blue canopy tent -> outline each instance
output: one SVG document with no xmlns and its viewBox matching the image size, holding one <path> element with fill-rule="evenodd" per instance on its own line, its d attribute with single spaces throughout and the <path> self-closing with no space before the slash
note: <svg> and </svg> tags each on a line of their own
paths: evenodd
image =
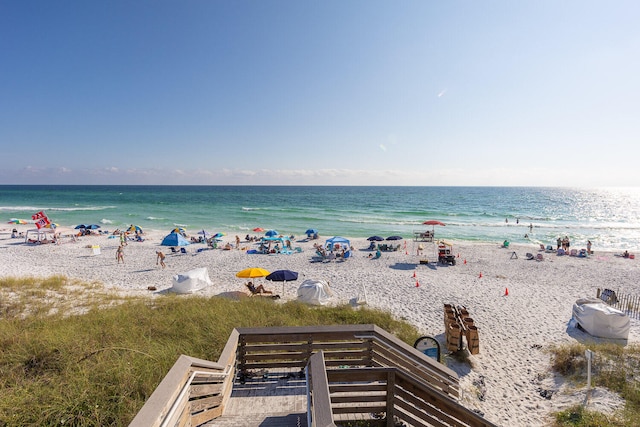
<svg viewBox="0 0 640 427">
<path fill-rule="evenodd" d="M 164 238 L 161 244 L 161 245 L 166 246 L 185 246 L 190 244 L 183 236 L 178 233 L 173 232 L 164 237 Z"/>
<path fill-rule="evenodd" d="M 343 237 L 335 236 L 325 241 L 325 246 L 328 250 L 332 251 L 338 249 L 343 249 L 347 250 L 350 249 L 350 241 Z"/>
</svg>

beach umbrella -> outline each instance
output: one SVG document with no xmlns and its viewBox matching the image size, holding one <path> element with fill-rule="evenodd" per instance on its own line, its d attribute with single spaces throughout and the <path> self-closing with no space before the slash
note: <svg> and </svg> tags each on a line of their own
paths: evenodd
<svg viewBox="0 0 640 427">
<path fill-rule="evenodd" d="M 237 273 L 236 272 L 236 277 L 241 278 L 256 278 L 268 276 L 270 274 L 267 270 L 260 268 L 253 267 L 251 268 L 247 268 Z"/>
<path fill-rule="evenodd" d="M 49 223 L 49 224 L 45 226 L 45 228 L 56 229 L 59 225 L 60 224 L 54 223 Z"/>
<path fill-rule="evenodd" d="M 434 220 L 428 220 L 424 222 L 423 221 L 423 225 L 431 225 L 432 227 L 432 231 L 435 232 L 435 225 L 444 226 L 446 225 L 440 221 Z"/>
<path fill-rule="evenodd" d="M 214 238 L 218 238 L 222 237 L 226 235 L 227 234 L 223 232 L 219 232 L 213 235 Z"/>
<path fill-rule="evenodd" d="M 386 238 L 387 241 L 400 240 L 404 239 L 403 238 L 402 236 L 394 235 L 395 236 L 390 236 Z"/>
<path fill-rule="evenodd" d="M 265 234 L 266 236 L 271 237 L 279 235 L 278 231 L 271 229 L 273 230 L 268 230 Z"/>
<path fill-rule="evenodd" d="M 142 233 L 142 229 L 139 226 L 135 225 L 132 224 L 127 230 L 129 232 L 135 232 Z"/>
<path fill-rule="evenodd" d="M 76 226 L 75 229 L 84 229 L 88 226 L 84 224 L 80 224 Z"/>
<path fill-rule="evenodd" d="M 183 228 L 181 227 L 177 227 L 172 230 L 169 232 L 174 233 L 185 234 L 186 232 L 187 231 Z"/>
<path fill-rule="evenodd" d="M 370 237 L 366 239 L 369 241 L 382 241 L 385 239 L 379 236 L 370 236 Z"/>
<path fill-rule="evenodd" d="M 197 233 L 198 234 L 203 235 L 205 237 L 210 236 L 210 233 L 209 233 L 204 230 L 202 230 Z"/>
<path fill-rule="evenodd" d="M 8 224 L 27 224 L 27 222 L 25 220 L 13 218 L 9 221 L 8 220 Z"/>
<path fill-rule="evenodd" d="M 255 232 L 263 232 L 264 230 L 264 229 L 260 227 L 257 227 L 252 230 Z"/>
<path fill-rule="evenodd" d="M 298 273 L 290 270 L 276 270 L 265 277 L 266 280 L 283 282 L 283 296 L 285 292 L 285 282 L 290 281 L 294 281 L 298 279 Z"/>
<path fill-rule="evenodd" d="M 305 233 L 307 236 L 310 236 L 318 233 L 318 230 L 313 228 L 310 228 L 306 230 Z"/>
<path fill-rule="evenodd" d="M 96 224 L 89 224 L 91 225 L 87 225 L 86 228 L 89 229 L 93 230 L 101 228 L 101 226 Z"/>
</svg>

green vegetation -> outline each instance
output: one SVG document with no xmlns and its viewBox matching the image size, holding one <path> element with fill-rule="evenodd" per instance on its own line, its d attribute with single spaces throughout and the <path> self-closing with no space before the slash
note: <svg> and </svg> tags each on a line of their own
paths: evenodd
<svg viewBox="0 0 640 427">
<path fill-rule="evenodd" d="M 216 361 L 234 327 L 246 327 L 349 324 L 375 324 L 412 345 L 419 335 L 412 326 L 394 319 L 387 313 L 368 309 L 354 310 L 350 307 L 316 308 L 293 302 L 278 305 L 266 298 L 248 298 L 235 301 L 219 298 L 183 297 L 169 295 L 154 299 L 144 298 L 124 298 L 105 292 L 101 286 L 70 281 L 60 276 L 47 279 L 0 279 L 0 426 L 46 425 L 101 426 L 119 426 L 128 424 L 181 354 Z"/>
<path fill-rule="evenodd" d="M 592 386 L 606 388 L 619 394 L 626 402 L 625 408 L 622 413 L 611 416 L 588 410 L 581 406 L 576 406 L 560 412 L 555 415 L 556 426 L 594 427 L 615 426 L 628 427 L 637 426 L 640 419 L 640 383 L 638 379 L 640 374 L 640 346 L 636 345 L 621 346 L 614 344 L 590 344 L 586 346 L 582 344 L 575 344 L 560 346 L 552 348 L 552 366 L 553 370 L 576 384 L 585 385 L 586 381 L 587 362 L 584 354 L 587 348 L 593 351 L 594 357 L 592 364 Z"/>
</svg>

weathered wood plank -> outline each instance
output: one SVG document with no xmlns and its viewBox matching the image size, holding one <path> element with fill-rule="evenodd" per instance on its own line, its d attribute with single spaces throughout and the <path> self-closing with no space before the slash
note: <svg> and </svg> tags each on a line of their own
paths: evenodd
<svg viewBox="0 0 640 427">
<path fill-rule="evenodd" d="M 322 351 L 316 353 L 310 358 L 308 368 L 308 374 L 311 380 L 311 387 L 310 391 L 311 397 L 311 412 L 314 425 L 319 427 L 330 426 L 334 425 L 333 417 L 325 366 Z"/>
<path fill-rule="evenodd" d="M 209 395 L 220 394 L 223 388 L 223 384 L 212 384 L 210 385 L 192 385 L 190 388 L 189 396 L 191 399 Z"/>
<path fill-rule="evenodd" d="M 369 394 L 365 395 L 359 394 L 355 395 L 341 396 L 331 395 L 331 399 L 332 407 L 338 404 L 355 404 L 377 402 L 382 402 L 386 403 L 386 393 L 381 394 Z"/>
<path fill-rule="evenodd" d="M 154 391 L 140 411 L 136 415 L 129 425 L 131 427 L 152 427 L 159 426 L 162 421 L 167 415 L 174 401 L 175 401 L 190 375 L 190 371 L 192 358 L 182 354 Z"/>
<path fill-rule="evenodd" d="M 413 415 L 420 419 L 429 419 L 432 424 L 445 426 L 452 425 L 456 425 L 458 421 L 452 417 L 432 406 L 401 389 L 396 389 L 394 393 L 394 406 L 405 412 Z"/>
<path fill-rule="evenodd" d="M 213 396 L 199 399 L 192 400 L 190 401 L 191 407 L 191 412 L 194 413 L 213 408 L 220 406 L 223 400 L 222 395 Z"/>
<path fill-rule="evenodd" d="M 375 392 L 386 391 L 388 386 L 384 383 L 369 383 L 347 384 L 337 384 L 329 383 L 329 389 L 331 394 L 338 393 L 354 393 Z"/>
</svg>

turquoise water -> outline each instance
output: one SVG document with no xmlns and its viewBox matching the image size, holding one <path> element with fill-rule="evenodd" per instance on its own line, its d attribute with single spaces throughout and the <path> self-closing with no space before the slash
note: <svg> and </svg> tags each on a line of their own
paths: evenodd
<svg viewBox="0 0 640 427">
<path fill-rule="evenodd" d="M 317 228 L 321 236 L 367 237 L 374 234 L 384 237 L 398 234 L 408 238 L 416 231 L 428 229 L 421 223 L 432 218 L 446 223 L 446 227 L 436 227 L 436 236 L 450 239 L 486 242 L 501 242 L 505 239 L 515 242 L 555 243 L 557 236 L 568 236 L 576 247 L 584 247 L 588 238 L 592 241 L 595 248 L 640 250 L 640 188 L 604 189 L 534 188 L 512 187 L 309 187 L 287 186 L 0 186 L 0 218 L 5 222 L 12 218 L 30 219 L 32 214 L 44 210 L 51 220 L 63 226 L 74 226 L 81 223 L 96 223 L 109 231 L 135 224 L 145 229 L 167 231 L 179 225 L 194 233 L 202 229 L 212 232 L 222 231 L 237 235 L 254 234 L 253 228 L 275 229 L 283 234 L 301 236 L 309 228 Z"/>
</svg>

